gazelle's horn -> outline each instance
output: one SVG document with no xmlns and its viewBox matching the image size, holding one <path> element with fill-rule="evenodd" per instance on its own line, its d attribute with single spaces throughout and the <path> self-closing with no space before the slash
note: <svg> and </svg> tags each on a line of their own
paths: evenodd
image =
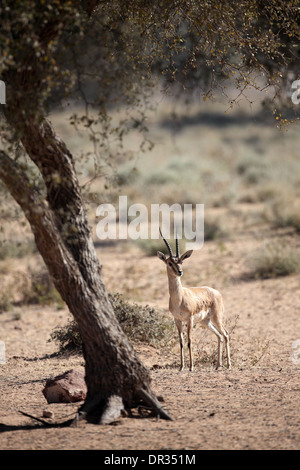
<svg viewBox="0 0 300 470">
<path fill-rule="evenodd" d="M 160 234 L 164 241 L 168 249 L 170 256 L 171 257 L 173 258 L 174 256 L 172 252 L 172 250 L 169 244 L 162 234 L 160 227 L 159 230 Z"/>
<path fill-rule="evenodd" d="M 176 256 L 179 260 L 180 255 L 179 248 L 179 242 L 177 232 L 176 230 Z"/>
</svg>

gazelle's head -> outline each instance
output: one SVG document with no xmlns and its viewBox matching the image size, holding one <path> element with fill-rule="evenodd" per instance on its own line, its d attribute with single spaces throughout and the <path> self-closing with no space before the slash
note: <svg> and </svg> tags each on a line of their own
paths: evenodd
<svg viewBox="0 0 300 470">
<path fill-rule="evenodd" d="M 174 277 L 178 276 L 179 277 L 183 275 L 182 264 L 184 260 L 192 255 L 193 250 L 189 250 L 180 256 L 178 239 L 176 236 L 176 257 L 173 253 L 171 248 L 169 244 L 162 234 L 160 228 L 159 230 L 161 235 L 167 247 L 169 254 L 169 258 L 163 253 L 158 250 L 157 255 L 166 265 L 168 274 Z"/>
</svg>

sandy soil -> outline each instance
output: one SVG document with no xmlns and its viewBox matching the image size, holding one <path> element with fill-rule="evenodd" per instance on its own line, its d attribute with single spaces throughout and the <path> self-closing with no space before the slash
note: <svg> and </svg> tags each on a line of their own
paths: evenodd
<svg viewBox="0 0 300 470">
<path fill-rule="evenodd" d="M 15 309 L 0 315 L 1 340 L 5 341 L 7 362 L 0 366 L 0 449 L 129 449 L 185 449 L 190 450 L 213 449 L 300 449 L 300 375 L 297 351 L 293 350 L 293 343 L 300 339 L 299 316 L 300 306 L 299 275 L 260 281 L 248 280 L 242 276 L 247 269 L 247 253 L 261 244 L 255 234 L 248 232 L 242 236 L 231 239 L 221 246 L 214 242 L 208 243 L 185 264 L 184 285 L 208 284 L 222 291 L 229 323 L 235 326 L 231 336 L 233 370 L 215 371 L 211 365 L 196 360 L 195 371 L 178 372 L 179 357 L 177 348 L 167 353 L 147 346 L 137 346 L 141 358 L 151 370 L 153 389 L 164 398 L 164 406 L 175 420 L 169 422 L 152 418 L 134 418 L 122 417 L 115 425 L 100 426 L 83 422 L 76 428 L 46 428 L 30 418 L 21 414 L 20 410 L 41 419 L 44 409 L 53 411 L 54 415 L 48 422 L 61 422 L 75 415 L 78 404 L 47 404 L 42 392 L 46 380 L 71 368 L 84 368 L 81 356 L 56 356 L 57 344 L 47 341 L 54 327 L 65 324 L 69 317 L 67 311 L 37 306 Z M 113 247 L 99 250 L 99 257 L 103 264 L 105 283 L 111 291 L 117 290 L 132 298 L 167 309 L 166 279 L 164 267 L 158 259 L 142 256 L 138 249 L 119 250 Z M 200 358 L 202 341 L 214 350 L 217 344 L 211 333 L 204 337 L 201 329 L 195 328 L 195 357 Z"/>
</svg>

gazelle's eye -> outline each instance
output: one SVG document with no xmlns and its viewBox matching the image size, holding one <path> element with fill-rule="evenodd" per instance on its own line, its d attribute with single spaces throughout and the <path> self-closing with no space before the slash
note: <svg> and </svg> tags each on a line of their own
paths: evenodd
<svg viewBox="0 0 300 470">
<path fill-rule="evenodd" d="M 169 261 L 168 265 L 169 263 L 169 266 L 173 266 L 172 265 Z"/>
</svg>

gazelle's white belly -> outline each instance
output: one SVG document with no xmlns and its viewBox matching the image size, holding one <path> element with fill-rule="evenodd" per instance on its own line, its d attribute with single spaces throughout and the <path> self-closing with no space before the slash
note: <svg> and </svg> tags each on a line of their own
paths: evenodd
<svg viewBox="0 0 300 470">
<path fill-rule="evenodd" d="M 171 312 L 175 319 L 179 320 L 183 322 L 185 322 L 189 321 L 190 317 L 190 315 L 179 310 L 174 310 Z"/>
<path fill-rule="evenodd" d="M 179 310 L 173 310 L 172 313 L 175 319 L 185 322 L 189 321 L 190 317 L 190 315 L 186 313 Z M 201 322 L 205 320 L 208 316 L 210 312 L 210 309 L 206 310 L 202 310 L 193 315 L 193 320 L 196 322 Z"/>
</svg>

